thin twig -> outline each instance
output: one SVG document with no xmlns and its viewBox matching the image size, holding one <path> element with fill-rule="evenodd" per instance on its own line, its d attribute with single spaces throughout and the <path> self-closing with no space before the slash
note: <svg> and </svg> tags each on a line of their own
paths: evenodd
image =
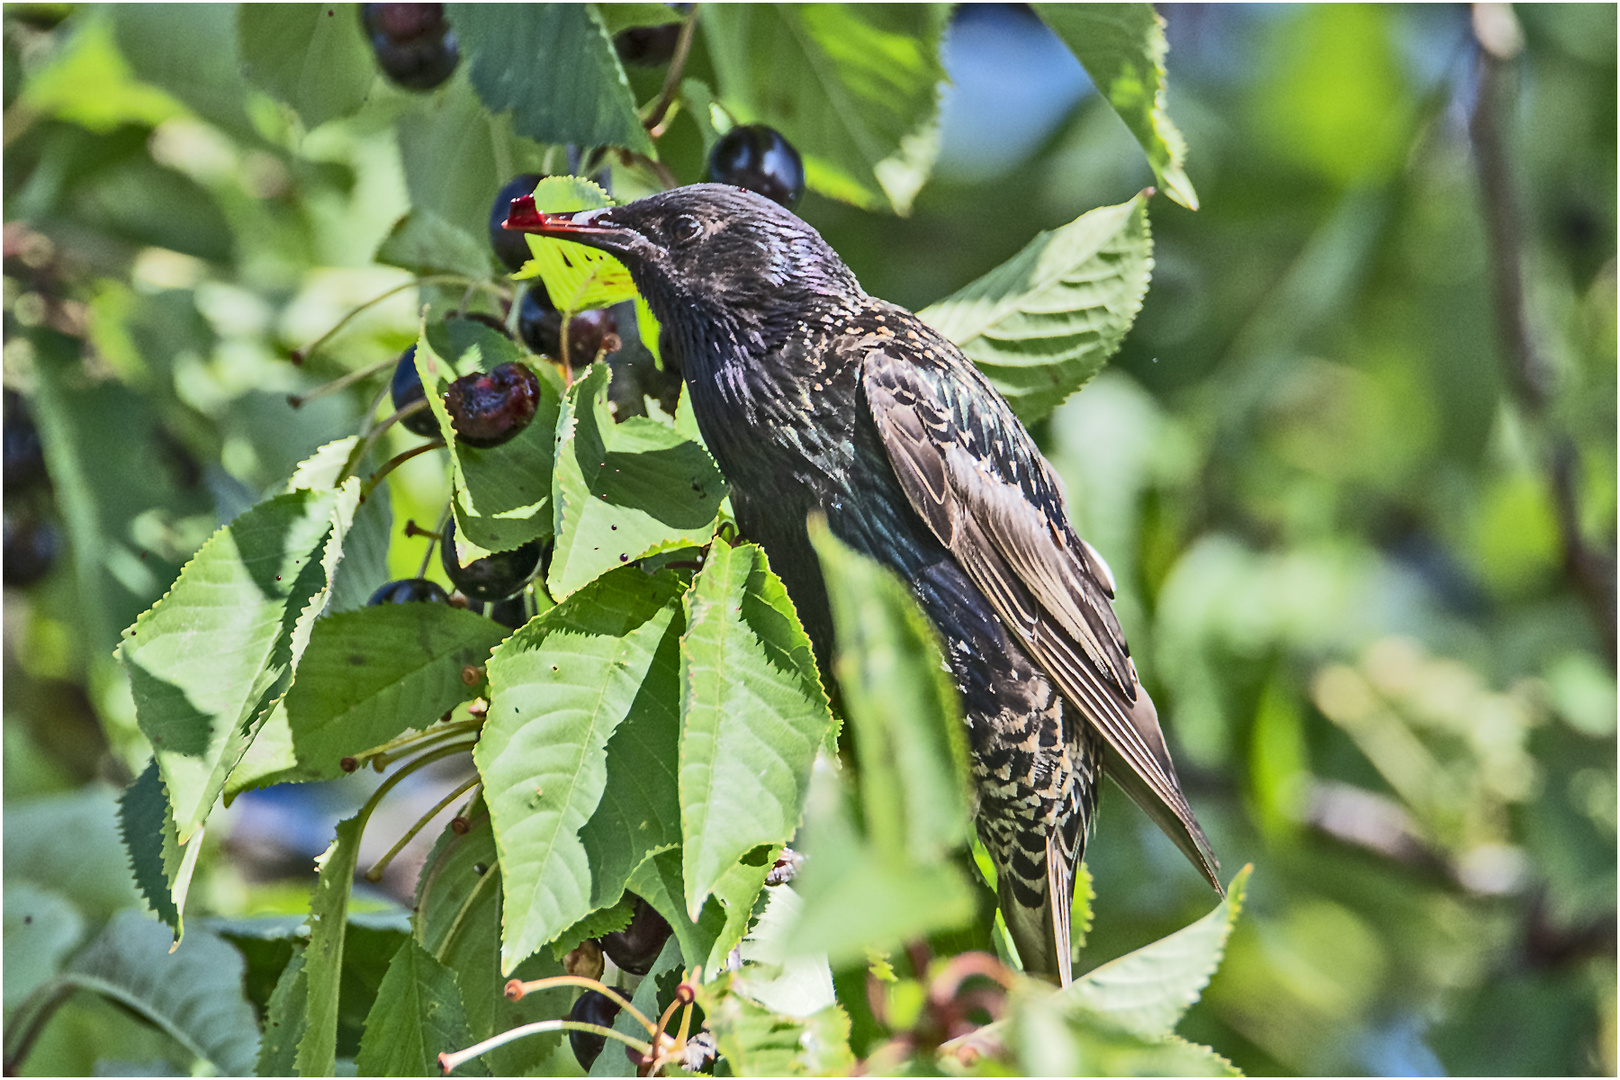
<svg viewBox="0 0 1620 1080">
<path fill-rule="evenodd" d="M 653 109 L 644 122 L 645 127 L 655 139 L 663 134 L 659 127 L 678 90 L 694 35 L 699 4 L 694 3 L 685 16 L 673 56 L 670 62 L 660 94 Z"/>
<path fill-rule="evenodd" d="M 1473 22 L 1479 49 L 1480 80 L 1469 128 L 1481 191 L 1493 288 L 1507 378 L 1517 404 L 1528 420 L 1544 428 L 1550 427 L 1549 406 L 1552 393 L 1552 370 L 1531 323 L 1525 287 L 1522 227 L 1524 216 L 1515 185 L 1504 121 L 1511 111 L 1515 86 L 1514 64 L 1524 41 L 1510 8 L 1503 4 L 1476 4 Z M 1563 550 L 1564 572 L 1587 606 L 1605 646 L 1612 667 L 1617 659 L 1615 570 L 1612 557 L 1590 545 L 1581 533 L 1579 493 L 1580 453 L 1568 433 L 1547 430 L 1545 464 Z"/>
</svg>

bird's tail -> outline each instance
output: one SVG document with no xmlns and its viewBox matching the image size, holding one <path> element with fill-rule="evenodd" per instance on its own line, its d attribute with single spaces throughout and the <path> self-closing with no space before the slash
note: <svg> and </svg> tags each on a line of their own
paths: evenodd
<svg viewBox="0 0 1620 1080">
<path fill-rule="evenodd" d="M 1048 836 L 1045 845 L 1045 889 L 1037 906 L 1026 882 L 1015 885 L 1016 877 L 1004 867 L 998 867 L 998 901 L 1010 935 L 1027 972 L 1067 986 L 1071 980 L 1071 939 L 1069 923 L 1074 884 L 1070 860 L 1061 849 L 1055 836 Z"/>
</svg>

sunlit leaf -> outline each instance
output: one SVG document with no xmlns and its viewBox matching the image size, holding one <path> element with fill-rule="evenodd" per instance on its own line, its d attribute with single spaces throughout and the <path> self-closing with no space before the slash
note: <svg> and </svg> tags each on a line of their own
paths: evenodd
<svg viewBox="0 0 1620 1080">
<path fill-rule="evenodd" d="M 506 971 L 594 910 L 618 902 L 630 874 L 648 853 L 675 841 L 679 817 L 674 772 L 678 718 L 677 638 L 680 628 L 676 581 L 670 573 L 651 576 L 627 567 L 608 575 L 529 623 L 498 648 L 488 664 L 491 708 L 475 755 L 490 807 L 506 891 L 502 959 Z"/>
<path fill-rule="evenodd" d="M 1039 234 L 1014 257 L 918 314 L 960 347 L 990 379 L 1026 424 L 1042 418 L 1094 375 L 1119 346 L 1141 307 L 1152 267 L 1151 246 L 1144 200 L 1141 195 L 1123 204 L 1092 210 L 1064 227 Z"/>
<path fill-rule="evenodd" d="M 705 447 L 646 417 L 633 417 L 615 425 L 606 398 L 610 375 L 606 364 L 597 364 L 569 390 L 559 425 L 554 490 L 556 544 L 546 584 L 551 596 L 563 598 L 610 569 L 660 551 L 704 543 L 712 535 L 718 508 L 728 489 Z"/>
<path fill-rule="evenodd" d="M 1078 1009 L 1139 1036 L 1151 1038 L 1169 1035 L 1188 1007 L 1195 1003 L 1221 961 L 1224 945 L 1242 905 L 1250 870 L 1247 866 L 1231 881 L 1226 898 L 1208 915 L 1181 930 L 1089 972 L 1058 993 L 1060 1007 Z"/>
<path fill-rule="evenodd" d="M 533 257 L 515 277 L 521 278 L 540 277 L 554 306 L 564 313 L 608 306 L 638 296 L 627 268 L 613 255 L 592 247 L 555 237 L 525 234 Z M 536 210 L 547 213 L 559 213 L 600 208 L 615 205 L 608 194 L 590 180 L 573 176 L 551 176 L 541 180 L 533 193 Z"/>
<path fill-rule="evenodd" d="M 733 547 L 718 539 L 711 547 L 704 566 L 683 598 L 688 628 L 682 640 L 682 721 L 680 751 L 680 788 L 686 900 L 689 915 L 695 917 L 718 877 L 752 848 L 784 844 L 798 828 L 815 753 L 833 720 L 808 641 L 780 580 L 769 570 L 763 551 L 754 545 Z"/>
<path fill-rule="evenodd" d="M 1149 4 L 1039 4 L 1031 5 L 1079 59 L 1099 91 L 1143 147 L 1156 177 L 1172 200 L 1196 211 L 1198 199 L 1183 167 L 1186 154 L 1186 142 L 1166 111 L 1166 76 L 1163 62 L 1168 48 L 1164 33 L 1164 21 Z"/>
<path fill-rule="evenodd" d="M 252 735 L 290 683 L 298 622 L 318 611 L 327 576 L 321 560 L 332 531 L 338 492 L 298 490 L 262 502 L 215 535 L 182 571 L 172 590 L 126 632 L 118 654 L 130 674 L 140 727 L 150 740 L 173 808 L 180 843 L 186 843 L 205 819 Z"/>
</svg>

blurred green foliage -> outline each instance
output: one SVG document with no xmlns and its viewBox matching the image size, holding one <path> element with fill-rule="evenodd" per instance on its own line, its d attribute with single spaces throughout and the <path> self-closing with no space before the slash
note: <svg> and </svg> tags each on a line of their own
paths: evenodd
<svg viewBox="0 0 1620 1080">
<path fill-rule="evenodd" d="M 1616 498 L 1616 17 L 1613 5 L 1517 8 L 1524 48 L 1505 62 L 1504 155 L 1521 227 L 1511 254 L 1493 242 L 1470 119 L 1482 105 L 1482 59 L 1465 7 L 1168 5 L 1170 101 L 1201 210 L 1153 199 L 1154 271 L 1142 313 L 1110 367 L 1036 430 L 1068 488 L 1075 524 L 1112 563 L 1136 661 L 1165 718 L 1189 794 L 1227 868 L 1257 866 L 1222 967 L 1178 1030 L 1251 1073 L 1611 1074 L 1615 1073 L 1616 711 L 1613 604 Z M 362 89 L 337 82 L 301 104 L 296 80 L 276 99 L 247 81 L 281 85 L 242 43 L 233 7 L 23 5 L 5 7 L 5 387 L 27 396 L 42 433 L 52 492 L 7 483 L 6 509 L 55 515 L 69 555 L 37 586 L 5 590 L 4 750 L 7 949 L 45 957 L 46 968 L 7 964 L 8 1010 L 134 898 L 105 785 L 128 786 L 149 754 L 111 647 L 216 528 L 274 489 L 319 445 L 355 432 L 375 385 L 290 408 L 285 396 L 395 356 L 418 335 L 413 292 L 367 308 L 300 370 L 285 357 L 408 275 L 371 258 L 408 205 L 465 229 L 481 229 L 490 191 L 512 173 L 562 162 L 481 110 L 467 78 L 420 98 L 373 78 L 357 115 L 321 124 L 324 102 Z M 1155 181 L 1130 133 L 1096 94 L 1087 94 L 1033 152 L 971 182 L 938 168 L 903 219 L 810 196 L 801 208 L 876 294 L 921 309 L 1089 208 L 1122 203 Z M 1147 822 L 1110 791 L 1087 860 L 1097 891 L 1084 968 L 1161 938 L 1207 910 L 1207 893 Z M 101 1058 L 185 1060 L 172 1039 L 81 993 L 47 1030 L 26 1071 L 89 1073 Z M 1515 390 L 1523 357 L 1504 342 L 1493 278 L 1506 260 L 1519 262 L 1532 337 L 1550 372 L 1543 408 Z M 274 904 L 208 836 L 191 904 L 217 916 L 260 914 Z M 390 474 L 394 520 L 433 524 L 450 494 L 443 466 L 420 458 Z M 678 179 L 699 180 L 705 127 L 678 121 L 658 149 Z M 422 546 L 398 536 L 386 555 L 391 574 L 415 575 Z M 852 1043 L 864 1055 L 878 1029 L 854 1007 Z M 630 71 L 635 101 L 653 96 L 662 72 Z M 1594 554 L 1608 582 L 1576 573 L 1571 547 Z M 701 36 L 687 71 L 715 82 Z M 377 460 L 413 445 L 397 428 Z"/>
</svg>

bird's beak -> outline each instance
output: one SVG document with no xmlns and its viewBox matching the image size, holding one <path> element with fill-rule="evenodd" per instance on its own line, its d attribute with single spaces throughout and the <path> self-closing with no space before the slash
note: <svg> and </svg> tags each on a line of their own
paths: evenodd
<svg viewBox="0 0 1620 1080">
<path fill-rule="evenodd" d="M 609 216 L 613 207 L 562 213 L 546 213 L 537 210 L 532 196 L 525 195 L 512 200 L 507 220 L 503 224 L 504 229 L 570 240 L 616 254 L 634 255 L 649 242 L 638 232 L 627 226 L 613 222 Z"/>
</svg>

